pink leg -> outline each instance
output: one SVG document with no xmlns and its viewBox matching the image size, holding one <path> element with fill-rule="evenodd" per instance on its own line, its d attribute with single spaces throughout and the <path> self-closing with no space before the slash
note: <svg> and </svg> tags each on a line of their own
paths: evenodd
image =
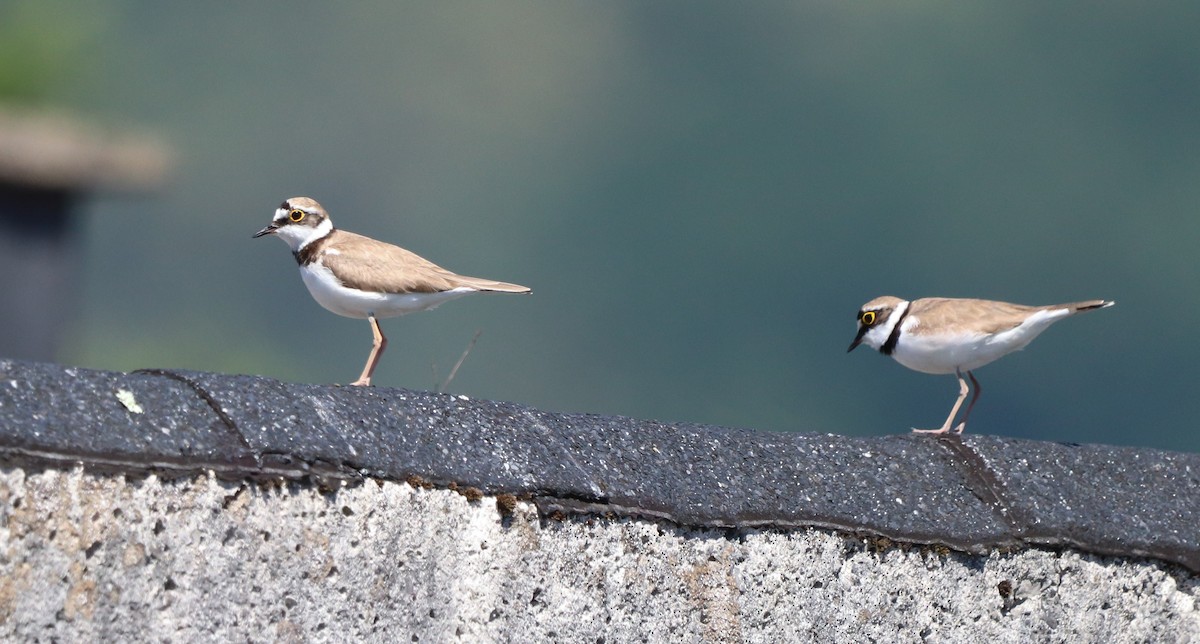
<svg viewBox="0 0 1200 644">
<path fill-rule="evenodd" d="M 956 375 L 960 385 L 960 394 L 949 414 L 945 422 L 941 428 L 929 430 L 913 428 L 913 432 L 919 433 L 942 434 L 948 433 L 954 418 L 966 397 L 969 391 L 968 385 L 960 373 L 956 369 Z"/>
<path fill-rule="evenodd" d="M 968 371 L 967 374 L 971 381 L 974 391 L 971 401 L 968 405 L 962 420 L 954 431 L 961 434 L 965 428 L 967 421 L 972 410 L 982 391 L 981 385 L 978 382 L 971 371 Z"/>
<path fill-rule="evenodd" d="M 371 314 L 368 318 L 372 328 L 373 338 L 373 346 L 363 371 L 358 380 L 352 383 L 351 386 L 370 386 L 371 382 L 371 378 L 379 360 L 387 345 L 387 339 L 382 333 L 377 321 L 375 317 Z"/>
</svg>

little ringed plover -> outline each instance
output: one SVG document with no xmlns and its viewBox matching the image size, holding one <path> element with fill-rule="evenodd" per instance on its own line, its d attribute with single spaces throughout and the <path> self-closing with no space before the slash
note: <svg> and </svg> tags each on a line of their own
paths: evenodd
<svg viewBox="0 0 1200 644">
<path fill-rule="evenodd" d="M 368 386 L 379 359 L 388 344 L 380 329 L 377 318 L 393 317 L 433 308 L 447 301 L 477 292 L 531 293 L 531 289 L 515 284 L 458 275 L 402 248 L 334 227 L 328 214 L 318 202 L 308 197 L 292 197 L 277 207 L 272 222 L 252 236 L 276 235 L 288 244 L 299 266 L 301 276 L 311 295 L 321 306 L 339 315 L 368 320 L 373 332 L 373 346 L 360 377 L 351 385 Z"/>
<path fill-rule="evenodd" d="M 1029 306 L 979 299 L 925 298 L 909 301 L 891 296 L 882 296 L 865 303 L 857 314 L 858 331 L 847 352 L 865 344 L 894 359 L 907 368 L 928 374 L 956 374 L 961 391 L 943 426 L 938 429 L 912 431 L 939 434 L 949 432 L 954 419 L 969 390 L 962 374 L 966 373 L 976 391 L 955 431 L 961 433 L 982 390 L 972 371 L 1009 353 L 1022 349 L 1054 322 L 1078 313 L 1113 306 L 1113 301 L 1095 300 L 1045 306 Z"/>
</svg>

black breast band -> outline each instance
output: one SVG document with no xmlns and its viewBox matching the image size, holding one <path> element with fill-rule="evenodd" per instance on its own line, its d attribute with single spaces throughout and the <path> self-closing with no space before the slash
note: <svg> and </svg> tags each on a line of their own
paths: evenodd
<svg viewBox="0 0 1200 644">
<path fill-rule="evenodd" d="M 898 342 L 902 325 L 911 310 L 911 302 L 901 314 L 884 344 L 880 347 L 880 352 L 890 356 L 894 351 Z"/>
</svg>

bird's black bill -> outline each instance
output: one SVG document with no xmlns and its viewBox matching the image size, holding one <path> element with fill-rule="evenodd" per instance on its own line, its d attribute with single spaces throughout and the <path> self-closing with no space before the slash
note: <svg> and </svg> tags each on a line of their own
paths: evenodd
<svg viewBox="0 0 1200 644">
<path fill-rule="evenodd" d="M 869 328 L 869 327 L 865 326 L 861 326 L 855 338 L 848 348 L 847 353 L 852 351 L 861 344 L 862 340 Z"/>
<path fill-rule="evenodd" d="M 252 238 L 257 238 L 268 234 L 272 234 L 276 231 L 278 227 L 272 223 L 259 231 L 252 236 Z"/>
</svg>

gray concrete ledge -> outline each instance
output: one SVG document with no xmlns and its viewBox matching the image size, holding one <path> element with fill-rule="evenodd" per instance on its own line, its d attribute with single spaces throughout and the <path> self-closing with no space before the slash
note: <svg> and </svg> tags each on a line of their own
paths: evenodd
<svg viewBox="0 0 1200 644">
<path fill-rule="evenodd" d="M 559 640 L 798 639 L 971 641 L 976 640 L 1200 641 L 1200 455 L 1094 445 L 1068 445 L 978 436 L 944 439 L 905 435 L 860 439 L 834 435 L 784 434 L 589 415 L 548 413 L 513 404 L 398 389 L 300 385 L 255 377 L 155 370 L 127 374 L 0 360 L 0 639 L 378 639 Z"/>
<path fill-rule="evenodd" d="M 681 527 L 654 520 L 587 518 L 542 520 L 535 506 L 386 481 L 328 489 L 292 482 L 228 481 L 205 475 L 164 479 L 155 475 L 96 474 L 80 467 L 59 470 L 0 469 L 0 641 L 96 641 L 681 642 L 870 642 L 1183 642 L 1200 640 L 1200 579 L 1154 561 L 1125 561 L 1064 550 L 1030 549 L 973 556 L 935 547 L 908 547 L 816 529 L 730 531 Z"/>
<path fill-rule="evenodd" d="M 440 486 L 457 485 L 534 500 L 544 511 L 589 512 L 664 519 L 685 527 L 823 527 L 976 553 L 1033 545 L 1065 546 L 1099 554 L 1153 557 L 1200 572 L 1200 455 L 1095 445 L 1070 445 L 970 435 L 940 439 L 910 435 L 871 438 L 763 432 L 592 415 L 547 413 L 519 405 L 411 390 L 291 384 L 258 377 L 157 370 L 127 374 L 15 361 L 0 361 L 0 456 L 113 467 L 118 470 L 210 471 L 232 478 L 255 477 L 405 480 L 414 476 Z"/>
</svg>

